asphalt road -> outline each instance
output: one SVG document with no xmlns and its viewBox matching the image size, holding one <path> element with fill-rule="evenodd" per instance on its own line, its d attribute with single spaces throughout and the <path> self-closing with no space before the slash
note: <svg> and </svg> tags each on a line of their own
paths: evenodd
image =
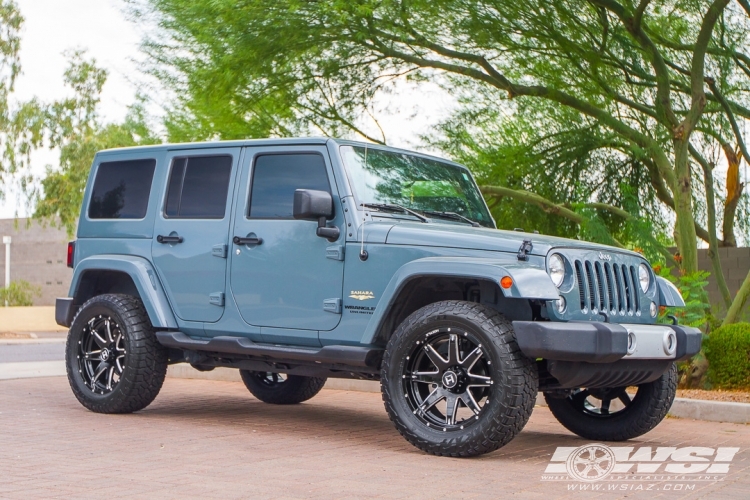
<svg viewBox="0 0 750 500">
<path fill-rule="evenodd" d="M 52 361 L 64 360 L 65 342 L 56 342 L 54 343 L 35 343 L 13 344 L 0 344 L 0 363 L 23 362 Z"/>
</svg>

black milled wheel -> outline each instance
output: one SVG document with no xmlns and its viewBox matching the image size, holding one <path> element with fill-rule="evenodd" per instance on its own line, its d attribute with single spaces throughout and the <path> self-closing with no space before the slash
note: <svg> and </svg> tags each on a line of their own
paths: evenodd
<svg viewBox="0 0 750 500">
<path fill-rule="evenodd" d="M 258 399 L 266 403 L 275 404 L 297 404 L 310 399 L 320 392 L 326 382 L 326 378 L 309 377 L 266 372 L 240 370 L 241 377 L 248 390 Z"/>
<path fill-rule="evenodd" d="M 665 417 L 675 398 L 678 379 L 677 366 L 673 363 L 667 371 L 656 381 L 639 385 L 633 397 L 626 387 L 598 389 L 581 388 L 574 391 L 566 398 L 555 397 L 553 393 L 549 394 L 545 393 L 545 399 L 551 412 L 562 425 L 572 432 L 587 439 L 599 441 L 623 441 L 643 435 L 657 426 Z"/>
<path fill-rule="evenodd" d="M 167 352 L 157 341 L 150 321 L 141 301 L 137 298 L 128 295 L 108 294 L 94 297 L 86 302 L 78 312 L 69 331 L 66 348 L 66 365 L 69 382 L 75 396 L 83 406 L 96 413 L 128 413 L 140 410 L 149 405 L 157 396 L 165 378 L 167 367 Z"/>
<path fill-rule="evenodd" d="M 496 311 L 479 304 L 461 301 L 443 301 L 428 305 L 411 314 L 397 329 L 388 343 L 381 370 L 381 389 L 386 411 L 400 433 L 412 444 L 422 450 L 436 455 L 460 457 L 474 456 L 493 451 L 511 441 L 525 426 L 533 410 L 538 386 L 537 372 L 531 360 L 525 357 L 518 348 L 511 323 Z"/>
</svg>

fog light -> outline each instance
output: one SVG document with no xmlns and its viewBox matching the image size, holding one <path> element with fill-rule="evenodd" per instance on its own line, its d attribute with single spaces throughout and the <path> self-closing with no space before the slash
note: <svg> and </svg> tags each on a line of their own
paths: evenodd
<svg viewBox="0 0 750 500">
<path fill-rule="evenodd" d="M 651 302 L 649 309 L 650 309 L 650 314 L 652 317 L 656 317 L 657 316 L 658 308 L 655 302 Z"/>
<path fill-rule="evenodd" d="M 560 296 L 555 302 L 556 307 L 557 311 L 561 314 L 565 311 L 566 307 L 566 302 L 564 297 Z"/>
<path fill-rule="evenodd" d="M 628 337 L 627 354 L 630 355 L 634 354 L 636 350 L 636 344 L 637 346 L 636 337 L 633 331 L 628 331 Z"/>
<path fill-rule="evenodd" d="M 668 332 L 666 332 L 663 338 L 663 347 L 665 354 L 670 355 L 675 354 L 677 341 L 676 340 L 676 334 L 671 330 Z"/>
</svg>

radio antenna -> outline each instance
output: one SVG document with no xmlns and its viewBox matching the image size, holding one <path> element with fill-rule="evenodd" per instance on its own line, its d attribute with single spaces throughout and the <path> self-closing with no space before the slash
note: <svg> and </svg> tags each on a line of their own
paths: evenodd
<svg viewBox="0 0 750 500">
<path fill-rule="evenodd" d="M 364 228 L 366 221 L 365 213 L 364 210 L 366 210 L 363 205 L 363 219 L 362 223 L 361 248 L 359 257 L 361 261 L 366 261 L 368 257 L 368 252 L 364 248 L 364 243 L 365 237 Z M 366 171 L 367 165 L 368 147 L 365 143 L 364 158 L 364 167 Z"/>
</svg>

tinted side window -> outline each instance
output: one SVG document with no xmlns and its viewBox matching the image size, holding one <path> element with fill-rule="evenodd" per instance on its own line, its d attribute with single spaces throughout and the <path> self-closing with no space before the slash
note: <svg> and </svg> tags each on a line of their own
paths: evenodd
<svg viewBox="0 0 750 500">
<path fill-rule="evenodd" d="M 181 158 L 174 159 L 169 181 L 165 209 L 165 216 L 175 218 L 210 218 L 223 219 L 225 212 L 232 162 L 231 156 L 205 156 Z"/>
<path fill-rule="evenodd" d="M 100 164 L 96 174 L 88 210 L 88 216 L 92 219 L 143 219 L 146 214 L 150 192 L 156 161 L 152 159 L 106 162 Z"/>
<path fill-rule="evenodd" d="M 309 154 L 283 154 L 258 156 L 255 161 L 248 216 L 252 218 L 292 218 L 294 191 L 298 189 L 308 189 L 331 192 L 323 158 L 320 154 L 311 153 Z"/>
</svg>

